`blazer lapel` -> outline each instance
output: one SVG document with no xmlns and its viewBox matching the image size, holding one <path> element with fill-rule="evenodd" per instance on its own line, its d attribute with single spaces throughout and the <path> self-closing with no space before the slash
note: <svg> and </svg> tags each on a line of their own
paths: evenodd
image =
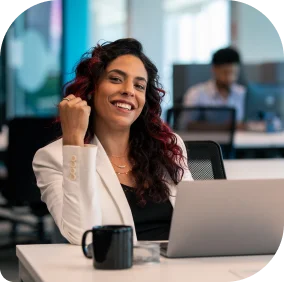
<svg viewBox="0 0 284 282">
<path fill-rule="evenodd" d="M 131 225 L 133 228 L 134 242 L 137 242 L 136 236 L 135 227 L 130 207 L 127 200 L 118 178 L 105 151 L 103 147 L 97 137 L 95 135 L 93 143 L 98 146 L 96 165 L 97 172 L 101 177 L 110 193 L 117 207 L 119 212 L 122 219 L 123 224 L 127 225 Z"/>
</svg>

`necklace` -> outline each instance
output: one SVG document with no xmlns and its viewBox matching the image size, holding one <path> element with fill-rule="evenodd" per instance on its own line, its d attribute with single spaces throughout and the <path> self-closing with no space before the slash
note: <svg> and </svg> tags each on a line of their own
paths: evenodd
<svg viewBox="0 0 284 282">
<path fill-rule="evenodd" d="M 118 156 L 114 155 L 108 155 L 111 157 L 118 158 L 122 158 L 127 156 L 125 155 Z"/>
<path fill-rule="evenodd" d="M 133 170 L 131 169 L 125 172 L 119 172 L 115 171 L 117 175 L 125 174 L 126 175 Z"/>
<path fill-rule="evenodd" d="M 116 164 L 111 161 L 112 164 L 121 169 L 126 168 L 126 164 L 122 165 L 118 165 Z"/>
<path fill-rule="evenodd" d="M 109 155 L 111 163 L 117 167 L 121 169 L 126 168 L 126 164 L 118 165 L 113 162 L 112 163 L 111 157 L 118 158 L 122 158 L 127 156 L 125 155 L 119 156 L 113 155 Z"/>
</svg>

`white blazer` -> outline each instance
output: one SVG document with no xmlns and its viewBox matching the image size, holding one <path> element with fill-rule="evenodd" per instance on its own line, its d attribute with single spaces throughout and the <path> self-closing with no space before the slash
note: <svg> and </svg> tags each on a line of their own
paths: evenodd
<svg viewBox="0 0 284 282">
<path fill-rule="evenodd" d="M 38 150 L 34 156 L 33 167 L 37 180 L 37 185 L 41 192 L 41 198 L 46 204 L 61 233 L 70 243 L 80 245 L 83 232 L 97 225 L 132 225 L 134 233 L 134 244 L 137 240 L 134 223 L 130 207 L 127 200 L 118 178 L 104 149 L 97 137 L 95 137 L 92 143 L 84 147 L 76 146 L 62 146 L 62 138 Z M 176 192 L 176 186 L 172 181 L 169 186 L 171 192 L 170 201 L 174 207 Z M 187 158 L 185 146 L 181 138 L 177 134 L 178 144 L 183 149 L 183 155 Z M 187 167 L 184 172 L 183 180 L 193 180 L 190 172 Z"/>
</svg>

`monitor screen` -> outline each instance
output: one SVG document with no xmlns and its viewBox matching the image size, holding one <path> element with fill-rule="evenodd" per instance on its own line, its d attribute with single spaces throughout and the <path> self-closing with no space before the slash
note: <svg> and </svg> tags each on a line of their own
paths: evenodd
<svg viewBox="0 0 284 282">
<path fill-rule="evenodd" d="M 247 84 L 246 108 L 246 112 L 245 116 L 246 120 L 256 120 L 261 119 L 264 113 L 268 112 L 272 112 L 274 113 L 283 120 L 284 118 L 284 84 L 270 84 L 252 83 Z"/>
</svg>

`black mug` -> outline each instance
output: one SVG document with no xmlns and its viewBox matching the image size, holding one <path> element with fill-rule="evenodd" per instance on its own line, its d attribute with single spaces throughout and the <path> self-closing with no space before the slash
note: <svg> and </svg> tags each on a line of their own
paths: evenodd
<svg viewBox="0 0 284 282">
<path fill-rule="evenodd" d="M 95 226 L 92 230 L 88 230 L 83 234 L 82 241 L 82 248 L 84 255 L 88 258 L 93 258 L 93 264 L 95 268 L 100 269 L 126 269 L 132 267 L 133 259 L 133 230 L 131 226 L 117 225 L 107 225 L 105 226 Z M 92 232 L 92 254 L 89 253 L 86 244 L 86 238 L 89 232 Z"/>
</svg>

